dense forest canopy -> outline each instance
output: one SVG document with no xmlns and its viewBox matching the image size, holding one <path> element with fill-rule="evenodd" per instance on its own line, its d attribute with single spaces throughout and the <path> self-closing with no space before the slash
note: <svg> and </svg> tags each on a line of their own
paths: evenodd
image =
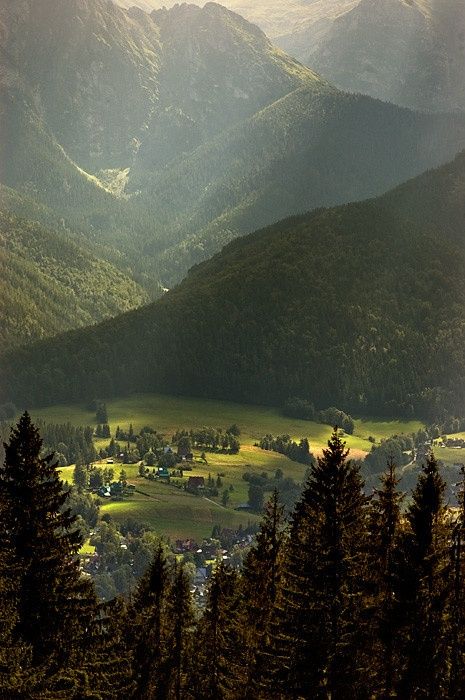
<svg viewBox="0 0 465 700">
<path fill-rule="evenodd" d="M 21 404 L 42 404 L 152 390 L 283 405 L 291 395 L 306 399 L 319 408 L 335 405 L 349 412 L 437 416 L 443 410 L 461 415 L 465 377 L 462 348 L 465 302 L 463 233 L 465 160 L 463 153 L 451 164 L 420 177 L 381 198 L 289 219 L 232 243 L 211 260 L 192 269 L 186 280 L 157 303 L 91 329 L 68 334 L 6 358 L 3 368 L 5 398 Z"/>
</svg>

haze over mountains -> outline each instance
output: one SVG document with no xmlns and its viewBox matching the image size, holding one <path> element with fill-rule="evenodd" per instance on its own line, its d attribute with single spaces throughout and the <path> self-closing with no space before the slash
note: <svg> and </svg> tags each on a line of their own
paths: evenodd
<svg viewBox="0 0 465 700">
<path fill-rule="evenodd" d="M 360 96 L 348 96 L 276 48 L 257 27 L 213 2 L 202 8 L 187 4 L 149 14 L 135 8 L 125 11 L 106 0 L 16 0 L 0 8 L 1 44 L 1 182 L 19 193 L 11 205 L 22 217 L 20 199 L 25 195 L 40 205 L 37 216 L 43 225 L 57 219 L 66 234 L 91 246 L 93 254 L 108 259 L 153 294 L 179 281 L 192 264 L 208 257 L 231 239 L 294 213 L 377 195 L 401 181 L 452 158 L 465 144 L 465 116 L 457 115 L 424 116 Z"/>
<path fill-rule="evenodd" d="M 336 18 L 315 22 L 311 19 L 286 35 L 274 38 L 277 43 L 292 54 L 318 71 L 340 88 L 366 94 L 417 109 L 443 111 L 465 108 L 465 0 L 361 0 L 352 9 Z"/>
<path fill-rule="evenodd" d="M 463 369 L 455 357 L 460 337 L 443 320 L 447 311 L 453 327 L 461 328 L 462 254 L 459 243 L 463 218 L 462 202 L 453 198 L 463 187 L 463 159 L 374 201 L 333 209 L 336 205 L 379 196 L 403 181 L 450 160 L 465 147 L 465 114 L 419 113 L 363 95 L 347 94 L 273 45 L 258 27 L 216 3 L 176 6 L 147 13 L 135 7 L 126 10 L 106 0 L 18 0 L 0 8 L 1 171 L 0 228 L 6 304 L 0 309 L 5 329 L 2 353 L 19 343 L 98 321 L 138 306 L 180 281 L 192 265 L 203 262 L 232 240 L 268 225 L 276 225 L 227 247 L 222 254 L 194 269 L 183 284 L 154 306 L 58 341 L 60 350 L 47 343 L 23 358 L 26 371 L 13 364 L 10 393 L 34 402 L 82 396 L 92 381 L 98 394 L 149 388 L 279 402 L 289 394 L 303 394 L 318 403 L 338 402 L 355 410 L 424 410 L 427 403 L 457 402 L 462 380 L 450 387 L 449 370 L 460 376 Z M 356 9 L 360 13 L 372 0 L 364 0 Z M 38 357 L 45 371 L 33 370 Z M 345 22 L 355 9 L 335 20 Z M 448 358 L 445 372 L 440 347 Z M 54 303 L 40 304 L 47 294 Z"/>
<path fill-rule="evenodd" d="M 342 89 L 362 93 L 416 109 L 443 111 L 454 109 L 465 109 L 465 0 L 312 0 L 291 0 L 284 2 L 274 0 L 225 0 L 224 5 L 261 27 L 276 44 Z M 172 0 L 117 0 L 124 6 L 135 4 L 150 10 L 164 5 L 170 7 L 177 3 Z"/>
<path fill-rule="evenodd" d="M 465 393 L 464 338 L 465 320 L 465 153 L 448 166 L 429 172 L 377 199 L 297 216 L 235 241 L 210 260 L 192 269 L 185 281 L 158 302 L 91 329 L 73 332 L 10 358 L 3 373 L 9 383 L 7 396 L 33 403 L 53 403 L 69 399 L 81 400 L 95 392 L 102 396 L 149 390 L 279 404 L 291 396 L 301 396 L 322 407 L 333 403 L 362 414 L 431 415 L 447 406 L 448 411 L 460 410 Z"/>
</svg>

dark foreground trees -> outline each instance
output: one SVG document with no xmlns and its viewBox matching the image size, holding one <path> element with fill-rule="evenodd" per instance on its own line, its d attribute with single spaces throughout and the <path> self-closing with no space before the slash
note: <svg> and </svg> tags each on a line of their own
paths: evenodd
<svg viewBox="0 0 465 700">
<path fill-rule="evenodd" d="M 77 555 L 82 541 L 51 457 L 43 456 L 41 440 L 28 415 L 24 414 L 5 446 L 6 460 L 0 471 L 0 699 L 68 700 L 113 700 L 265 700 L 406 698 L 463 698 L 465 687 L 465 554 L 465 489 L 461 488 L 457 511 L 444 507 L 444 486 L 435 457 L 428 458 L 404 512 L 395 465 L 391 460 L 374 496 L 367 498 L 357 464 L 352 463 L 336 430 L 321 458 L 312 466 L 301 498 L 287 524 L 276 492 L 267 506 L 260 531 L 240 573 L 221 561 L 216 564 L 202 611 L 193 607 L 189 580 L 183 567 L 161 546 L 130 601 L 117 600 L 104 606 L 97 603 L 91 582 L 81 576 Z"/>
<path fill-rule="evenodd" d="M 21 418 L 5 447 L 5 460 L 0 472 L 0 613 L 3 623 L 2 652 L 11 671 L 8 677 L 0 676 L 0 697 L 50 698 L 117 697 L 119 677 L 114 677 L 112 690 L 108 691 L 108 678 L 112 673 L 114 649 L 106 633 L 111 624 L 98 604 L 91 582 L 81 575 L 77 554 L 83 543 L 75 519 L 67 505 L 70 496 L 59 479 L 52 456 L 41 456 L 42 440 L 26 412 Z"/>
</svg>

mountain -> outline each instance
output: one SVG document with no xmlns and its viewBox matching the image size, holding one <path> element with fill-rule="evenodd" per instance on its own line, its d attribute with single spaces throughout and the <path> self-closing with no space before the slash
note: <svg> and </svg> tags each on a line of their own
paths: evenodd
<svg viewBox="0 0 465 700">
<path fill-rule="evenodd" d="M 232 239 L 295 213 L 305 212 L 319 206 L 330 206 L 378 195 L 404 180 L 454 156 L 465 143 L 465 116 L 422 115 L 362 96 L 344 94 L 323 83 L 296 90 L 237 127 L 222 134 L 161 174 L 147 180 L 139 201 L 155 209 L 158 221 L 143 247 L 144 252 L 157 261 L 157 273 L 169 287 L 181 278 L 191 265 L 207 258 Z"/>
<path fill-rule="evenodd" d="M 465 59 L 465 0 L 288 0 L 224 0 L 223 4 L 258 26 L 282 49 L 316 71 L 341 89 L 364 94 L 419 110 L 447 111 L 465 108 L 465 80 L 463 68 Z M 117 0 L 121 6 L 139 5 L 148 11 L 154 8 L 177 5 L 176 0 Z"/>
<path fill-rule="evenodd" d="M 204 8 L 185 4 L 147 13 L 135 7 L 126 10 L 104 0 L 15 0 L 0 7 L 0 96 L 1 102 L 0 182 L 35 202 L 41 213 L 47 212 L 71 238 L 83 235 L 95 251 L 145 287 L 152 296 L 181 280 L 189 267 L 215 253 L 229 240 L 290 215 L 377 195 L 404 180 L 453 158 L 465 145 L 465 115 L 420 115 L 358 95 L 347 95 L 275 47 L 260 29 L 219 4 L 208 2 Z"/>
<path fill-rule="evenodd" d="M 66 236 L 44 228 L 36 222 L 19 218 L 0 208 L 0 269 L 1 273 L 0 318 L 2 330 L 2 352 L 9 348 L 80 326 L 85 326 L 144 304 L 148 301 L 148 295 L 135 283 L 109 263 L 98 259 L 84 248 L 69 240 Z M 0 189 L 0 200 L 3 204 L 8 197 L 8 193 Z"/>
<path fill-rule="evenodd" d="M 323 20 L 330 20 L 355 6 L 359 0 L 287 0 L 283 2 L 279 0 L 224 0 L 221 4 L 238 14 L 242 16 L 250 22 L 257 25 L 271 38 L 290 34 L 291 30 L 297 32 L 302 24 L 314 24 Z M 116 0 L 117 4 L 126 8 L 137 6 L 148 12 L 164 7 L 171 8 L 178 4 L 177 0 Z M 195 0 L 194 4 L 201 6 L 205 5 L 205 0 Z"/>
<path fill-rule="evenodd" d="M 441 111 L 465 109 L 465 0 L 359 0 L 355 5 L 336 17 L 326 17 L 318 22 L 313 17 L 275 38 L 277 44 L 319 72 L 341 89 L 368 94 L 372 96 L 416 109 Z"/>
<path fill-rule="evenodd" d="M 18 404 L 49 403 L 152 390 L 280 405 L 289 395 L 310 399 L 319 407 L 334 405 L 355 412 L 383 415 L 425 415 L 444 410 L 461 410 L 465 388 L 465 367 L 463 349 L 465 338 L 465 151 L 450 164 L 426 173 L 381 197 L 291 218 L 230 243 L 212 259 L 193 268 L 183 282 L 157 302 L 88 330 L 75 331 L 5 358 L 2 369 L 4 396 Z"/>
</svg>

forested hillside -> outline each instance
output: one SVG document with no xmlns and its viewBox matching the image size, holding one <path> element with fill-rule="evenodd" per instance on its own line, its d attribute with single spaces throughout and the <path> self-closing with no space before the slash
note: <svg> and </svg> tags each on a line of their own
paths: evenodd
<svg viewBox="0 0 465 700">
<path fill-rule="evenodd" d="M 329 206 L 379 195 L 399 182 L 423 171 L 446 158 L 453 158 L 465 135 L 465 118 L 461 115 L 453 116 L 421 115 L 359 95 L 353 96 L 339 92 L 324 84 L 316 84 L 293 92 L 237 127 L 228 131 L 194 152 L 161 176 L 149 177 L 140 199 L 149 207 L 156 205 L 159 230 L 146 239 L 144 250 L 156 260 L 158 275 L 170 286 L 181 278 L 190 266 L 207 258 L 232 239 L 295 213 L 302 213 L 319 206 Z"/>
<path fill-rule="evenodd" d="M 353 412 L 434 415 L 444 407 L 460 412 L 465 386 L 463 355 L 465 253 L 463 243 L 465 157 L 462 153 L 452 164 L 420 177 L 381 198 L 295 217 L 233 242 L 211 260 L 194 268 L 185 281 L 157 303 L 88 331 L 74 332 L 11 357 L 2 368 L 5 398 L 19 404 L 50 403 L 93 396 L 111 396 L 134 391 L 159 390 L 281 405 L 290 396 L 301 396 L 320 406 L 335 405 Z"/>
<path fill-rule="evenodd" d="M 1 353 L 9 348 L 61 332 L 67 329 L 93 324 L 106 318 L 142 305 L 148 301 L 148 294 L 133 281 L 108 262 L 100 260 L 65 236 L 44 228 L 37 223 L 16 217 L 0 209 L 0 321 L 2 329 Z"/>
<path fill-rule="evenodd" d="M 43 442 L 29 415 L 23 414 L 5 446 L 5 461 L 0 470 L 0 601 L 0 694 L 3 698 L 125 700 L 156 698 L 163 700 L 288 700 L 330 697 L 336 700 L 392 697 L 461 700 L 465 689 L 464 581 L 465 485 L 458 486 L 459 507 L 452 513 L 445 501 L 445 485 L 435 456 L 427 457 L 405 510 L 395 464 L 390 460 L 372 497 L 366 495 L 359 466 L 351 460 L 345 443 L 335 430 L 321 456 L 310 464 L 304 488 L 288 520 L 276 489 L 267 503 L 255 541 L 242 548 L 243 567 L 221 553 L 209 567 L 206 591 L 195 598 L 191 562 L 150 531 L 128 525 L 125 538 L 93 507 L 92 517 L 99 562 L 116 559 L 123 549 L 127 563 L 121 569 L 142 569 L 137 586 L 127 588 L 125 598 L 99 600 L 91 576 L 82 576 L 82 515 L 76 514 L 76 504 L 91 506 L 80 488 L 64 489 L 52 456 L 42 456 Z"/>
<path fill-rule="evenodd" d="M 1 161 L 0 181 L 38 205 L 42 224 L 55 216 L 71 237 L 82 233 L 105 258 L 130 274 L 154 296 L 159 288 L 177 284 L 191 265 L 207 258 L 231 239 L 292 214 L 376 195 L 406 179 L 452 158 L 465 144 L 465 117 L 461 115 L 421 115 L 360 96 L 346 95 L 272 45 L 260 29 L 214 2 L 202 8 L 185 4 L 149 14 L 134 8 L 126 11 L 106 1 L 16 0 L 0 8 Z M 10 200 L 11 210 L 24 217 L 19 200 Z"/>
</svg>

